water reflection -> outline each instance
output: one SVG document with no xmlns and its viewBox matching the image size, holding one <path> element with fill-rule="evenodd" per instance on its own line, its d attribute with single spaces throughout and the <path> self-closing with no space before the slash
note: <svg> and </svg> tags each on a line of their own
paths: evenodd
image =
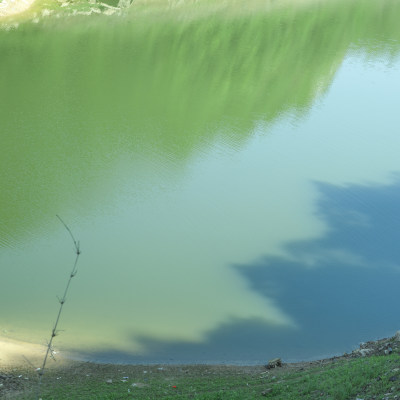
<svg viewBox="0 0 400 400">
<path fill-rule="evenodd" d="M 396 304 L 394 298 L 400 274 L 400 252 L 394 241 L 400 229 L 399 209 L 400 189 L 400 182 L 398 178 L 391 186 L 355 186 L 340 187 L 324 184 L 318 185 L 321 196 L 318 206 L 320 215 L 326 220 L 330 228 L 330 234 L 318 240 L 293 243 L 287 246 L 290 260 L 266 257 L 248 268 L 238 268 L 250 280 L 254 289 L 266 296 L 275 298 L 279 305 L 298 322 L 300 329 L 291 335 L 287 335 L 284 341 L 275 339 L 265 347 L 271 352 L 274 345 L 289 357 L 296 357 L 300 358 L 349 350 L 349 344 L 356 345 L 358 342 L 391 334 L 398 328 L 398 322 L 395 317 Z"/>
<path fill-rule="evenodd" d="M 2 323 L 13 336 L 38 341 L 47 336 L 53 298 L 64 285 L 63 271 L 69 271 L 68 238 L 53 216 L 60 213 L 82 242 L 84 268 L 76 282 L 69 303 L 70 313 L 62 317 L 69 333 L 57 342 L 68 347 L 114 348 L 118 351 L 147 352 L 150 344 L 183 342 L 212 348 L 210 337 L 227 335 L 231 325 L 248 324 L 266 330 L 291 332 L 301 321 L 272 297 L 253 289 L 230 265 L 245 264 L 261 254 L 289 257 L 283 243 L 317 239 L 327 232 L 330 224 L 315 215 L 315 191 L 309 182 L 316 179 L 338 184 L 369 179 L 377 183 L 386 180 L 389 172 L 400 170 L 397 147 L 396 78 L 396 57 L 399 48 L 400 28 L 398 22 L 400 5 L 393 1 L 379 2 L 356 1 L 311 8 L 281 9 L 265 14 L 177 21 L 170 17 L 152 21 L 127 18 L 106 26 L 101 20 L 84 26 L 67 23 L 26 26 L 15 32 L 0 32 L 0 116 L 1 126 L 0 169 L 8 173 L 0 175 L 0 222 L 1 264 L 7 266 L 1 289 Z M 363 79 L 364 63 L 348 55 L 361 52 L 367 61 L 374 60 L 371 71 Z M 379 59 L 389 63 L 383 75 Z M 377 88 L 364 82 L 376 78 Z M 340 75 L 335 87 L 331 87 L 335 74 Z M 379 109 L 379 119 L 372 114 Z"/>
<path fill-rule="evenodd" d="M 400 30 L 397 21 L 400 5 L 391 1 L 381 3 L 359 1 L 310 9 L 285 9 L 255 16 L 224 20 L 220 17 L 177 23 L 168 19 L 152 23 L 124 20 L 119 24 L 67 25 L 35 27 L 26 26 L 15 32 L 0 32 L 0 88 L 0 114 L 2 138 L 0 168 L 8 173 L 1 177 L 1 207 L 2 237 L 19 238 L 30 226 L 48 228 L 50 215 L 85 204 L 80 212 L 95 206 L 99 197 L 111 197 L 109 190 L 103 190 L 119 171 L 116 165 L 128 158 L 136 161 L 151 158 L 155 164 L 151 170 L 159 172 L 164 168 L 181 169 L 190 155 L 205 151 L 217 140 L 235 148 L 243 146 L 259 120 L 271 122 L 290 113 L 302 115 L 329 86 L 346 53 L 355 46 L 375 55 L 397 53 Z"/>
<path fill-rule="evenodd" d="M 252 289 L 269 299 L 273 299 L 297 324 L 297 328 L 272 327 L 259 319 L 232 319 L 206 335 L 202 343 L 187 343 L 150 340 L 147 336 L 139 339 L 148 351 L 144 357 L 137 354 L 106 351 L 84 355 L 95 360 L 130 362 L 197 362 L 262 363 L 274 357 L 282 357 L 288 361 L 330 356 L 352 350 L 359 342 L 390 335 L 398 329 L 396 296 L 400 271 L 400 252 L 394 240 L 400 229 L 399 209 L 400 191 L 400 182 L 398 178 L 393 184 L 385 186 L 364 186 L 354 185 L 343 187 L 326 184 L 317 184 L 319 193 L 318 212 L 330 228 L 330 233 L 322 238 L 308 241 L 300 241 L 288 244 L 285 257 L 263 257 L 249 265 L 238 265 L 233 267 L 250 282 Z"/>
</svg>

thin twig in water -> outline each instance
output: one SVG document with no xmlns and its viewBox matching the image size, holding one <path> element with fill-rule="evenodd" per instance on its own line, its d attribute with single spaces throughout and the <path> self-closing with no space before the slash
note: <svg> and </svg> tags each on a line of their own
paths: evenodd
<svg viewBox="0 0 400 400">
<path fill-rule="evenodd" d="M 73 241 L 75 247 L 76 257 L 63 295 L 60 299 L 57 295 L 60 306 L 52 331 L 50 339 L 47 344 L 47 350 L 43 362 L 42 367 L 38 371 L 39 376 L 38 395 L 38 399 L 40 396 L 42 379 L 46 365 L 47 360 L 49 356 L 55 360 L 55 352 L 52 344 L 54 338 L 58 333 L 57 328 L 60 318 L 63 307 L 65 303 L 67 294 L 69 289 L 72 278 L 76 276 L 77 272 L 77 265 L 79 257 L 81 253 L 79 241 L 76 241 L 70 229 L 62 219 L 57 215 L 57 217 L 61 222 L 69 233 Z"/>
<path fill-rule="evenodd" d="M 70 235 L 73 241 L 76 251 L 76 252 L 79 256 L 80 253 L 79 244 L 80 243 L 76 241 L 73 235 L 71 230 L 70 229 L 66 224 L 61 218 L 59 215 L 56 215 L 56 216 L 64 226 L 66 228 Z"/>
</svg>

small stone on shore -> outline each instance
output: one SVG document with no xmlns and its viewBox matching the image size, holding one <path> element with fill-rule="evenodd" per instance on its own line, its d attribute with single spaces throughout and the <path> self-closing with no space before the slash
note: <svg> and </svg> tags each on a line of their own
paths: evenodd
<svg viewBox="0 0 400 400">
<path fill-rule="evenodd" d="M 279 367 L 282 367 L 282 360 L 280 358 L 277 358 L 270 360 L 266 366 L 264 366 L 268 369 L 271 369 Z"/>
</svg>

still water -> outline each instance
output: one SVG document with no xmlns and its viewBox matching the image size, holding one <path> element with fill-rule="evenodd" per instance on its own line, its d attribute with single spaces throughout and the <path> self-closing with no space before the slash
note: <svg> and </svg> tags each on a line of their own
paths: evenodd
<svg viewBox="0 0 400 400">
<path fill-rule="evenodd" d="M 351 350 L 358 342 L 388 335 L 400 328 L 397 299 L 400 276 L 400 134 L 400 2 L 388 0 L 290 3 L 266 10 L 221 9 L 209 14 L 190 5 L 172 13 L 133 11 L 122 17 L 62 20 L 22 25 L 17 30 L 0 31 L 0 335 L 43 344 L 50 332 L 74 258 L 73 243 L 55 215 L 60 214 L 81 244 L 82 254 L 60 322 L 56 346 L 82 359 L 121 362 L 226 362 L 256 363 L 277 356 L 290 360 L 308 359 Z"/>
</svg>

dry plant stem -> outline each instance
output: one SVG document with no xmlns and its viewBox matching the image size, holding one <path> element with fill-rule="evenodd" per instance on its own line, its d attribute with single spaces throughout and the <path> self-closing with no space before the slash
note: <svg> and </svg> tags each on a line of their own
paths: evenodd
<svg viewBox="0 0 400 400">
<path fill-rule="evenodd" d="M 40 392 L 40 387 L 46 364 L 49 355 L 54 358 L 52 343 L 54 338 L 57 334 L 57 328 L 66 298 L 72 279 L 76 276 L 77 272 L 77 265 L 79 257 L 81 253 L 79 245 L 79 242 L 76 241 L 71 231 L 61 218 L 57 214 L 57 217 L 68 231 L 73 241 L 75 249 L 76 255 L 72 270 L 69 277 L 63 296 L 59 299 L 60 307 L 52 331 L 50 339 L 47 345 L 47 350 L 43 362 L 42 367 L 38 370 L 39 376 L 39 394 Z"/>
</svg>

